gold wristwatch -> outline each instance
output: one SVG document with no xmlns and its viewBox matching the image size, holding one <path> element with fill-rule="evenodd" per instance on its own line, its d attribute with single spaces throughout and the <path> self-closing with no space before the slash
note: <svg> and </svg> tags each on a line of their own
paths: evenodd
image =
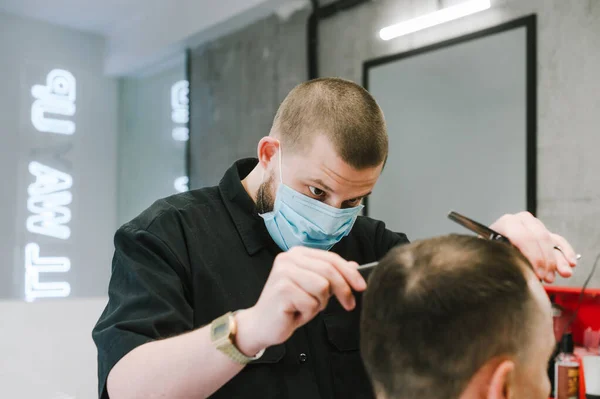
<svg viewBox="0 0 600 399">
<path fill-rule="evenodd" d="M 237 324 L 234 316 L 236 312 L 229 312 L 224 315 L 214 320 L 211 324 L 211 341 L 215 347 L 237 363 L 244 365 L 261 357 L 264 352 L 264 349 L 254 356 L 253 357 L 249 357 L 243 354 L 235 345 L 235 338 L 237 331 Z"/>
</svg>

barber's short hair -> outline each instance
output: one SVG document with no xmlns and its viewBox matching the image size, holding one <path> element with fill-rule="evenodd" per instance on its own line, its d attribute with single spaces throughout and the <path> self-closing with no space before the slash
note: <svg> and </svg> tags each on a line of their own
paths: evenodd
<svg viewBox="0 0 600 399">
<path fill-rule="evenodd" d="M 358 84 L 339 78 L 319 78 L 300 84 L 291 91 L 280 106 L 274 120 L 271 134 L 280 138 L 284 148 L 294 151 L 308 151 L 317 133 L 324 135 L 329 139 L 344 162 L 357 169 L 379 166 L 386 160 L 388 152 L 388 139 L 384 117 L 380 108 L 370 93 Z"/>
<path fill-rule="evenodd" d="M 468 236 L 450 235 L 401 246 L 392 250 L 372 272 L 364 295 L 361 322 L 361 351 L 368 372 L 376 390 L 389 398 L 400 399 L 429 398 L 458 398 L 477 371 L 489 360 L 503 356 L 519 359 L 531 341 L 529 330 L 532 316 L 535 312 L 535 303 L 528 286 L 525 270 L 532 267 L 519 251 L 508 245 Z"/>
</svg>

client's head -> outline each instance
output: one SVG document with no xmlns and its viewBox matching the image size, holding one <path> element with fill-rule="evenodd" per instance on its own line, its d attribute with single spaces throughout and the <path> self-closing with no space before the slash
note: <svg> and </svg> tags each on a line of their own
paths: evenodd
<svg viewBox="0 0 600 399">
<path fill-rule="evenodd" d="M 519 251 L 506 244 L 465 236 L 452 235 L 417 242 L 394 249 L 380 263 L 371 274 L 364 298 L 361 325 L 361 349 L 365 364 L 379 399 L 443 398 L 448 399 L 484 398 L 547 399 L 550 389 L 547 373 L 547 364 L 555 345 L 550 304 L 545 292 L 526 259 Z"/>
</svg>

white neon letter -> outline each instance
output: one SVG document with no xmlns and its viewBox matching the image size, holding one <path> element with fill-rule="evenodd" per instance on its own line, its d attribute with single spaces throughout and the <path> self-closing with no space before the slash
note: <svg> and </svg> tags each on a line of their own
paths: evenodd
<svg viewBox="0 0 600 399">
<path fill-rule="evenodd" d="M 172 118 L 172 122 L 183 124 L 188 123 L 189 119 L 189 82 L 186 80 L 181 80 L 172 85 L 171 92 Z"/>
<path fill-rule="evenodd" d="M 68 174 L 57 170 L 37 162 L 31 162 L 29 165 L 29 170 L 36 178 L 35 182 L 29 185 L 28 190 L 29 197 L 27 203 L 27 208 L 32 214 L 27 218 L 26 227 L 29 232 L 36 233 L 65 240 L 70 237 L 70 229 L 67 225 L 71 219 L 71 210 L 67 207 L 72 201 L 72 196 L 71 191 L 66 191 L 72 187 L 72 177 Z"/>
<path fill-rule="evenodd" d="M 31 120 L 35 128 L 42 132 L 71 135 L 75 132 L 75 123 L 71 121 L 47 117 L 46 114 L 52 114 L 66 116 L 74 116 L 76 109 L 75 103 L 76 95 L 76 81 L 73 75 L 68 71 L 60 69 L 54 69 L 47 74 L 46 85 L 34 85 L 31 90 L 31 95 L 37 99 L 33 102 L 31 110 Z"/>
<path fill-rule="evenodd" d="M 189 129 L 186 127 L 174 127 L 172 131 L 172 138 L 177 141 L 188 141 L 189 139 Z"/>
<path fill-rule="evenodd" d="M 179 192 L 184 192 L 189 191 L 189 185 L 188 187 L 189 180 L 188 176 L 182 176 L 175 179 L 174 184 L 174 188 Z"/>
<path fill-rule="evenodd" d="M 32 161 L 29 165 L 29 172 L 36 177 L 36 181 L 28 186 L 28 193 L 30 196 L 46 194 L 69 189 L 72 187 L 73 181 L 71 176 L 67 173 L 62 172 L 38 162 Z"/>
<path fill-rule="evenodd" d="M 26 301 L 31 302 L 38 298 L 63 297 L 69 296 L 70 292 L 70 284 L 64 281 L 52 282 L 40 282 L 40 273 L 65 273 L 69 271 L 71 266 L 70 260 L 65 257 L 40 257 L 40 246 L 34 243 L 28 243 L 25 248 L 25 297 Z"/>
</svg>

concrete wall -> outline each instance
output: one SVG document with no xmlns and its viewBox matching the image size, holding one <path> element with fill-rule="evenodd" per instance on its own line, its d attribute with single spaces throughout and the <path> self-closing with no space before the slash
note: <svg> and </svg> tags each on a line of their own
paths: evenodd
<svg viewBox="0 0 600 399">
<path fill-rule="evenodd" d="M 538 14 L 538 215 L 550 229 L 564 234 L 584 257 L 574 278 L 560 284 L 581 285 L 600 247 L 600 161 L 597 149 L 600 145 L 598 130 L 600 110 L 600 81 L 596 76 L 600 66 L 598 39 L 600 35 L 600 2 L 594 0 L 566 1 L 560 0 L 496 0 L 488 11 L 388 42 L 380 41 L 377 35 L 381 27 L 436 10 L 437 0 L 381 0 L 343 13 L 322 23 L 320 30 L 320 76 L 338 76 L 361 82 L 362 65 L 365 60 L 409 50 L 473 32 L 533 13 Z M 192 188 L 216 183 L 227 166 L 237 158 L 254 154 L 258 139 L 269 130 L 271 119 L 286 90 L 306 78 L 305 20 L 307 15 L 306 11 L 297 13 L 285 22 L 271 16 L 238 32 L 205 45 L 194 51 L 192 75 L 192 131 L 191 146 L 194 160 L 190 178 Z M 600 287 L 600 273 L 593 280 L 593 286 Z M 446 7 L 462 0 L 447 0 L 442 2 Z"/>
<path fill-rule="evenodd" d="M 283 21 L 274 15 L 246 27 L 237 34 L 226 36 L 192 51 L 192 67 L 190 79 L 191 105 L 191 128 L 193 133 L 190 138 L 191 162 L 190 187 L 199 187 L 217 184 L 225 171 L 235 160 L 244 157 L 256 156 L 258 140 L 269 133 L 272 120 L 279 104 L 293 87 L 306 79 L 306 41 L 305 26 L 308 12 L 302 11 L 295 14 L 288 20 Z"/>
<path fill-rule="evenodd" d="M 0 75 L 3 79 L 0 100 L 0 170 L 2 174 L 0 193 L 0 338 L 0 398 L 90 398 L 95 396 L 96 388 L 95 348 L 91 339 L 91 329 L 104 304 L 112 253 L 112 236 L 116 228 L 117 83 L 103 75 L 104 40 L 98 37 L 0 13 Z M 26 270 L 25 248 L 28 243 L 39 244 L 39 260 L 32 259 L 27 270 L 36 271 L 46 260 L 64 268 L 68 257 L 71 269 L 52 273 L 40 273 L 39 283 L 59 283 L 58 287 L 64 289 L 68 286 L 71 292 L 54 289 L 53 293 L 68 294 L 69 298 L 29 298 L 34 303 L 26 303 Z M 50 211 L 58 211 L 57 202 L 70 210 L 71 218 L 56 226 L 59 232 L 69 231 L 70 235 L 59 237 L 28 231 L 26 222 L 34 213 L 28 207 L 28 199 L 39 196 L 34 204 L 42 216 L 54 215 Z M 32 122 L 32 107 L 36 99 L 32 94 L 33 85 L 39 85 L 36 94 L 44 108 L 52 102 L 60 108 L 61 115 L 44 113 L 45 117 L 68 127 L 59 131 L 68 132 L 71 125 L 76 127 L 72 135 L 42 131 L 52 124 L 35 117 L 37 128 Z M 33 194 L 27 190 L 36 179 L 28 167 L 33 160 L 56 170 L 50 175 L 73 181 L 60 186 L 51 180 L 38 187 L 40 191 L 53 187 L 50 193 Z M 54 81 L 53 94 L 40 95 L 49 73 L 56 68 L 67 70 L 75 77 L 75 87 L 66 74 Z M 39 284 L 34 293 L 40 294 Z"/>
</svg>

